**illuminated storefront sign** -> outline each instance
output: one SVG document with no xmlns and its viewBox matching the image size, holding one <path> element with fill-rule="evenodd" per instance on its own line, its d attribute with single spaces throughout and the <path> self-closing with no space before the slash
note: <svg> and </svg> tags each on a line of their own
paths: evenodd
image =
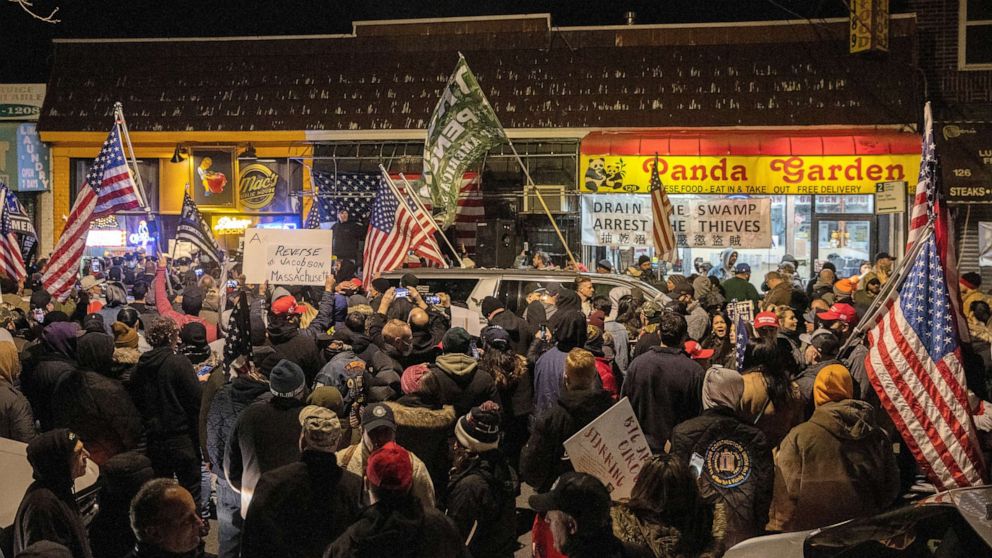
<svg viewBox="0 0 992 558">
<path fill-rule="evenodd" d="M 670 194 L 833 194 L 839 195 L 874 194 L 876 183 L 895 181 L 913 182 L 919 168 L 920 155 L 785 156 L 670 156 L 658 158 L 658 175 Z M 580 168 L 580 192 L 585 193 L 648 193 L 654 156 L 583 155 Z"/>
<path fill-rule="evenodd" d="M 88 231 L 86 245 L 90 247 L 122 247 L 126 245 L 126 231 L 117 229 L 92 229 Z"/>
<path fill-rule="evenodd" d="M 224 235 L 231 234 L 241 234 L 247 228 L 253 225 L 253 220 L 250 218 L 243 218 L 232 216 L 221 216 L 216 218 L 213 229 L 216 234 Z"/>
<path fill-rule="evenodd" d="M 262 164 L 250 164 L 240 169 L 239 184 L 239 199 L 242 206 L 249 209 L 259 209 L 264 208 L 270 204 L 275 196 L 279 175 L 268 167 Z"/>
</svg>

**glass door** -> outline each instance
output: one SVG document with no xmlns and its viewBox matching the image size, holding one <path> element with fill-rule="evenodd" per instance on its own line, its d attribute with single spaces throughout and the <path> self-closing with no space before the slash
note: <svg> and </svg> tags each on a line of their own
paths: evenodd
<svg viewBox="0 0 992 558">
<path fill-rule="evenodd" d="M 837 269 L 837 275 L 842 278 L 860 275 L 860 268 L 863 263 L 871 261 L 873 250 L 872 242 L 873 238 L 872 231 L 873 223 L 871 218 L 844 217 L 843 219 L 833 219 L 815 218 L 816 239 L 815 248 L 816 252 L 815 257 L 819 264 L 828 261 L 834 264 Z"/>
</svg>

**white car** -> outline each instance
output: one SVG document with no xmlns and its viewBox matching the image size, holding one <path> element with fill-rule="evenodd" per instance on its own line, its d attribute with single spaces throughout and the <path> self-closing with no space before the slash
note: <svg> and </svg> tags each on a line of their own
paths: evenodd
<svg viewBox="0 0 992 558">
<path fill-rule="evenodd" d="M 579 276 L 587 276 L 592 279 L 596 294 L 609 296 L 612 290 L 620 288 L 620 292 L 629 293 L 631 288 L 638 287 L 647 299 L 653 299 L 660 293 L 657 289 L 642 281 L 626 275 L 516 269 L 464 269 L 456 268 L 446 269 L 421 268 L 396 270 L 382 275 L 396 285 L 400 277 L 406 273 L 411 273 L 417 276 L 420 285 L 417 290 L 428 293 L 446 293 L 452 297 L 452 326 L 463 327 L 473 336 L 478 336 L 487 323 L 480 309 L 481 301 L 487 296 L 494 296 L 505 302 L 506 308 L 521 316 L 529 293 L 528 285 L 536 283 L 543 287 L 553 284 L 574 288 L 575 279 Z"/>
<path fill-rule="evenodd" d="M 952 557 L 975 558 L 992 556 L 992 486 L 955 489 L 930 496 L 909 505 L 866 518 L 859 518 L 819 529 L 758 537 L 741 542 L 726 552 L 725 558 L 793 558 L 808 557 L 819 558 L 864 557 L 868 558 L 905 557 Z M 823 501 L 821 505 L 830 506 L 829 501 Z"/>
</svg>

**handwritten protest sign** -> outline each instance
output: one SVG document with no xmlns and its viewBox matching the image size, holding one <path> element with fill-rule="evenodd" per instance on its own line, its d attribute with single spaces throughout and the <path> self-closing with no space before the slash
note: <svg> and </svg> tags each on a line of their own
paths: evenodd
<svg viewBox="0 0 992 558">
<path fill-rule="evenodd" d="M 625 397 L 570 438 L 564 442 L 565 450 L 575 470 L 593 475 L 605 484 L 614 501 L 629 498 L 637 476 L 643 465 L 652 455 L 628 398 Z"/>
<path fill-rule="evenodd" d="M 328 230 L 258 229 L 250 228 L 245 230 L 244 241 L 244 269 L 247 282 L 260 284 L 267 281 L 271 284 L 304 285 L 321 285 L 332 270 L 331 248 L 332 244 L 332 231 Z"/>
</svg>

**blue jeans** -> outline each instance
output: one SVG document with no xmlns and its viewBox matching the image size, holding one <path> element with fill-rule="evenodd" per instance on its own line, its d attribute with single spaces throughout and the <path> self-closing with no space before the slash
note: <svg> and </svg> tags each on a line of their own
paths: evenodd
<svg viewBox="0 0 992 558">
<path fill-rule="evenodd" d="M 201 491 L 198 505 L 201 517 L 205 519 L 209 519 L 209 505 L 211 497 L 212 485 L 212 475 L 206 463 L 201 463 L 201 468 L 200 487 Z"/>
<path fill-rule="evenodd" d="M 240 495 L 222 478 L 218 476 L 217 487 L 218 502 L 217 506 L 218 526 L 218 558 L 238 558 L 240 554 L 240 538 L 243 521 L 240 508 Z"/>
</svg>

